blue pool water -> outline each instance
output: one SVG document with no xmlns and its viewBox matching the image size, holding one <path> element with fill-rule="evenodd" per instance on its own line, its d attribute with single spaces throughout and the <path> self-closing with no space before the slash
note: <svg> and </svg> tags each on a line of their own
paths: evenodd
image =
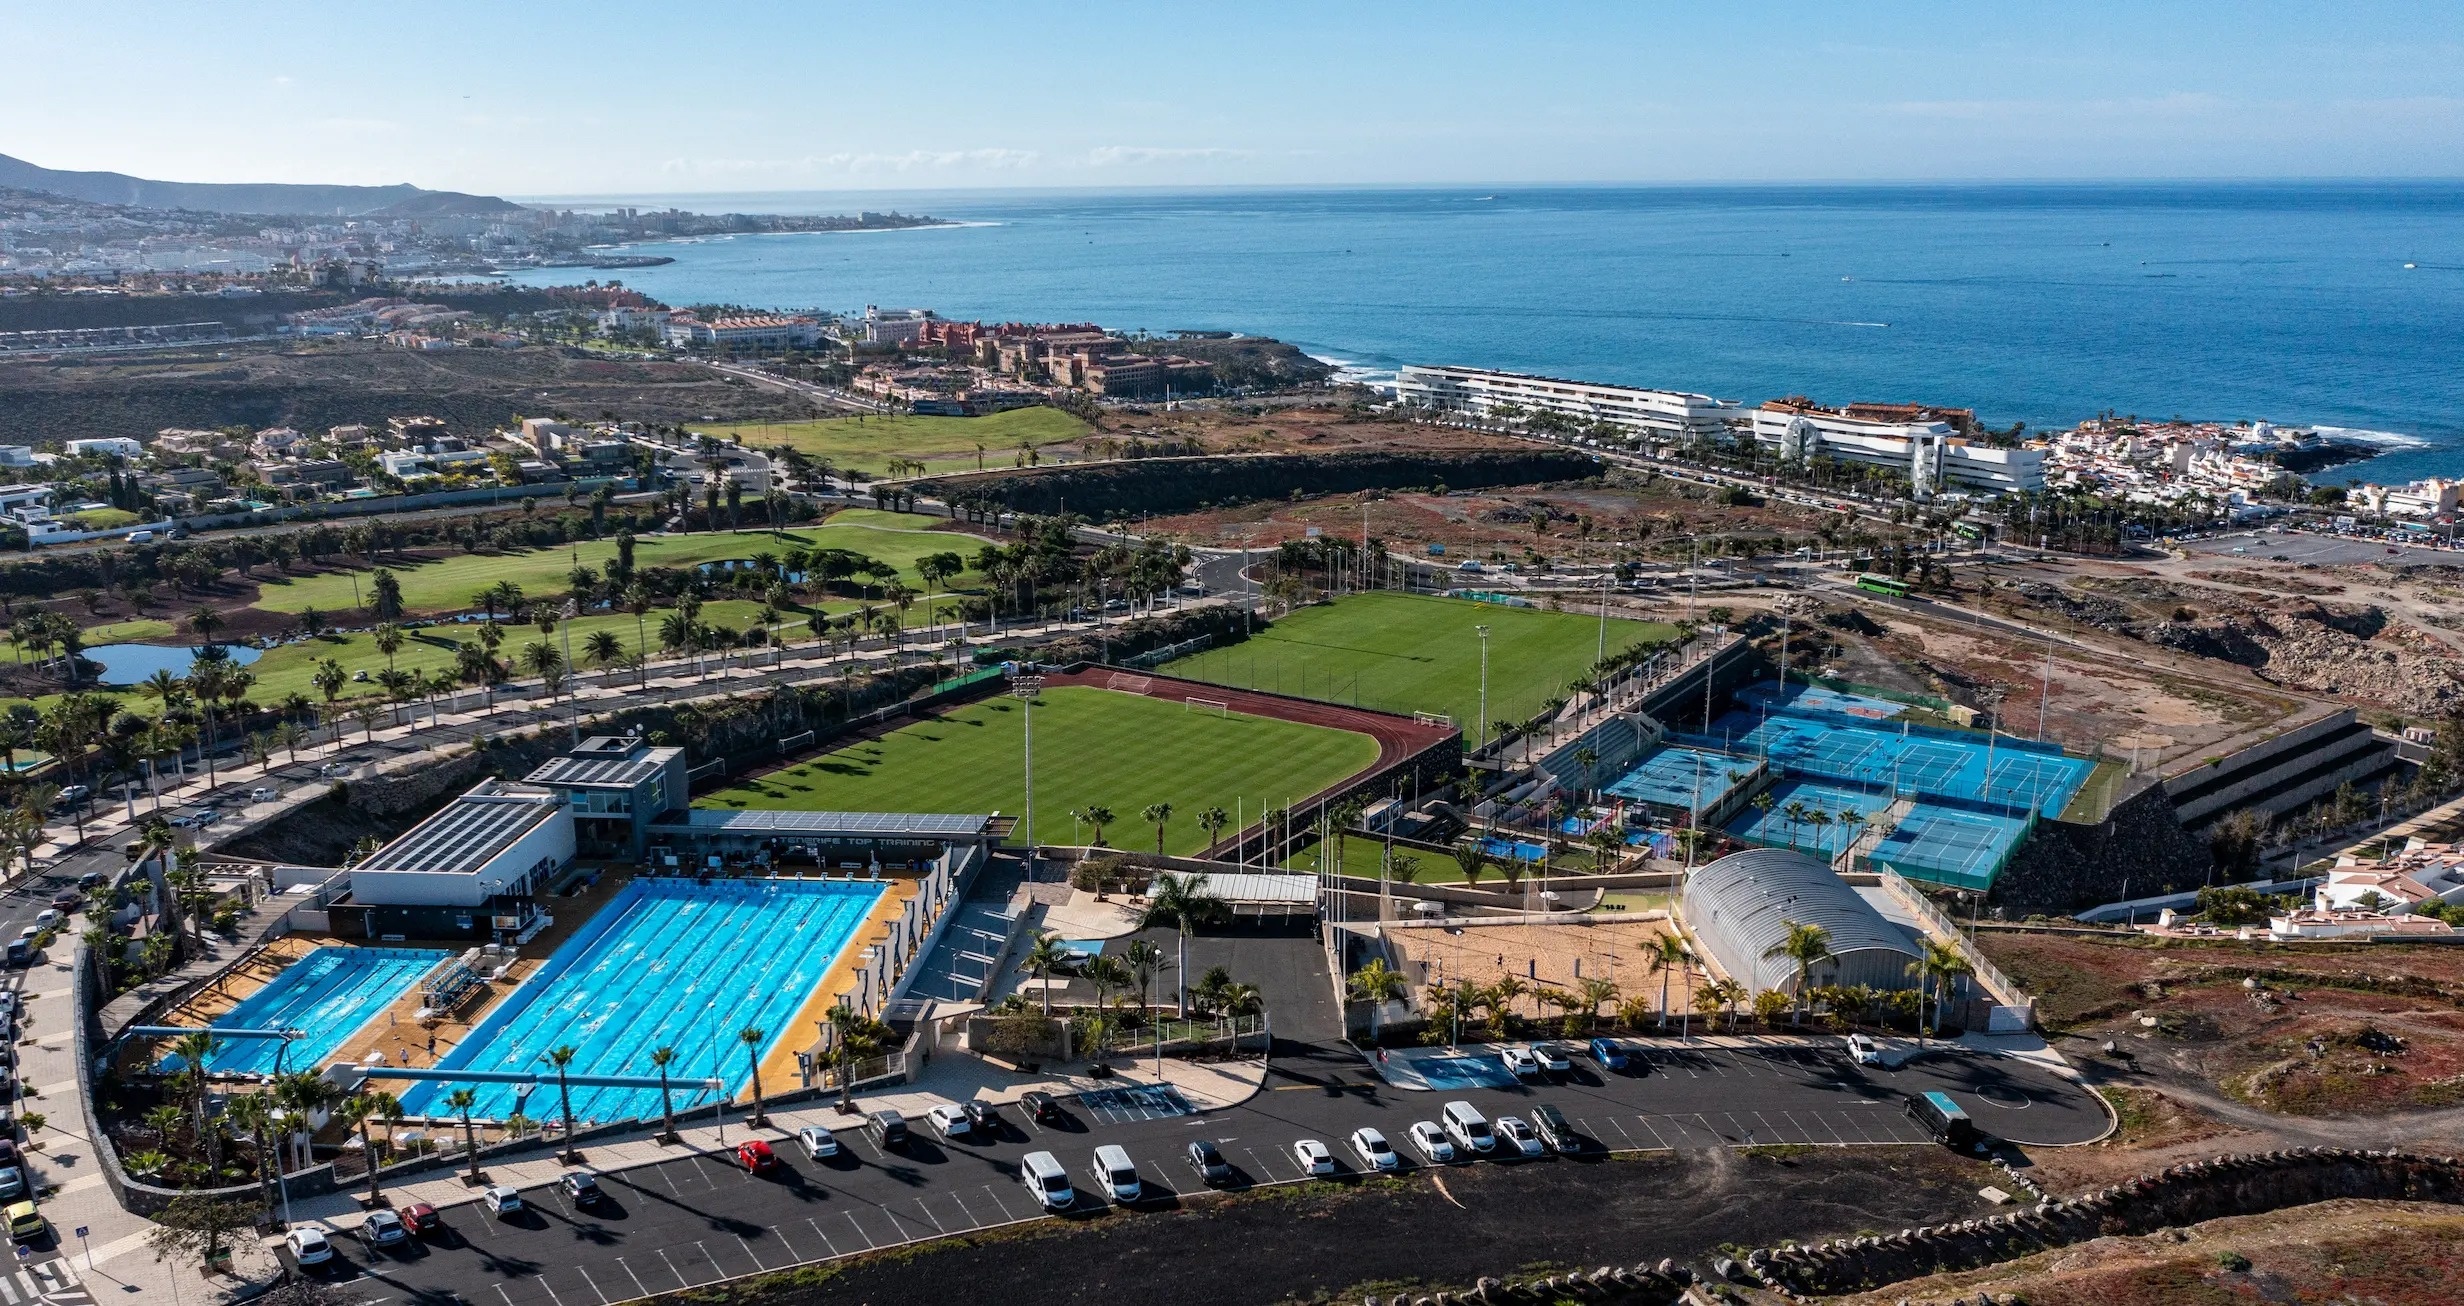
<svg viewBox="0 0 2464 1306">
<path fill-rule="evenodd" d="M 210 1070 L 228 1073 L 272 1074 L 279 1054 L 284 1070 L 316 1069 L 366 1023 L 399 998 L 429 970 L 452 954 L 441 950 L 377 947 L 322 946 L 314 949 L 225 1014 L 208 1022 L 211 1028 L 301 1029 L 308 1037 L 290 1043 L 286 1053 L 278 1040 L 230 1039 L 210 1060 Z M 178 1057 L 164 1059 L 165 1070 L 178 1069 Z"/>
<path fill-rule="evenodd" d="M 569 1069 L 574 1074 L 655 1076 L 648 1053 L 665 1044 L 680 1054 L 667 1071 L 676 1080 L 719 1078 L 734 1092 L 750 1080 L 746 1049 L 736 1034 L 750 1025 L 768 1033 L 762 1056 L 783 1039 L 809 1045 L 817 1032 L 786 1027 L 855 934 L 886 886 L 856 881 L 748 881 L 705 884 L 665 879 L 634 881 L 549 959 L 546 965 L 437 1064 L 444 1068 L 537 1072 L 543 1083 L 523 1109 L 532 1119 L 551 1120 L 558 1110 L 552 1071 L 540 1057 L 567 1043 L 579 1051 Z M 658 1089 L 576 1088 L 570 1092 L 576 1122 L 655 1117 L 662 1108 Z M 502 1118 L 515 1110 L 514 1085 L 476 1084 L 475 1117 Z M 449 1085 L 421 1084 L 402 1095 L 407 1113 L 444 1116 Z M 696 1090 L 675 1093 L 678 1109 L 709 1098 Z"/>
<path fill-rule="evenodd" d="M 1483 852 L 1492 857 L 1501 858 L 1511 857 L 1521 862 L 1538 863 L 1545 858 L 1548 849 L 1541 843 L 1508 840 L 1500 837 L 1491 836 L 1483 838 L 1480 845 Z"/>
</svg>

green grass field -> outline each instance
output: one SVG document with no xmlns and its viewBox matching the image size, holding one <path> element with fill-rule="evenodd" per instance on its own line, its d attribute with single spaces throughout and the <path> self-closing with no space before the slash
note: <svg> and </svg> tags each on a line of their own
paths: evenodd
<svg viewBox="0 0 2464 1306">
<path fill-rule="evenodd" d="M 1471 733 L 1480 709 L 1480 642 L 1475 627 L 1489 626 L 1488 716 L 1490 720 L 1525 720 L 1596 662 L 1601 626 L 1596 617 L 1395 593 L 1370 593 L 1295 611 L 1249 641 L 1179 659 L 1159 669 L 1165 674 L 1239 687 L 1293 694 L 1395 713 L 1440 712 Z M 1613 618 L 1606 624 L 1609 651 L 1675 638 L 1674 626 Z"/>
<path fill-rule="evenodd" d="M 1292 802 L 1372 765 L 1379 750 L 1367 735 L 1279 720 L 1191 712 L 1181 703 L 1080 686 L 1049 689 L 1038 701 L 1034 721 L 1037 839 L 1046 843 L 1083 842 L 1093 834 L 1082 826 L 1074 833 L 1071 812 L 1098 803 L 1116 813 L 1106 839 L 1115 846 L 1152 849 L 1155 832 L 1140 817 L 1147 805 L 1165 801 L 1174 808 L 1164 841 L 1168 853 L 1193 853 L 1207 842 L 1195 818 L 1209 805 L 1256 820 L 1260 805 Z M 1021 703 L 1000 697 L 981 702 L 695 800 L 697 806 L 766 809 L 1025 814 Z"/>
<path fill-rule="evenodd" d="M 925 585 L 914 569 L 917 558 L 949 550 L 969 559 L 986 540 L 955 532 L 918 529 L 945 519 L 853 509 L 823 523 L 773 534 L 766 531 L 639 537 L 636 544 L 636 566 L 680 566 L 748 558 L 763 551 L 781 556 L 794 547 L 850 549 L 899 568 L 906 583 L 921 593 Z M 601 569 L 615 556 L 616 544 L 611 538 L 506 555 L 472 554 L 396 569 L 407 609 L 418 614 L 470 609 L 474 594 L 500 581 L 509 580 L 531 594 L 557 594 L 567 590 L 566 576 L 577 562 Z M 296 613 L 312 606 L 331 614 L 354 609 L 353 574 L 336 572 L 290 580 L 268 579 L 255 606 L 269 611 Z M 952 582 L 963 590 L 976 579 L 972 571 Z M 360 599 L 364 602 L 368 581 L 366 572 L 358 574 Z M 921 605 L 910 616 L 921 618 Z"/>
<path fill-rule="evenodd" d="M 747 445 L 765 450 L 783 444 L 836 465 L 883 475 L 890 457 L 924 460 L 935 473 L 977 469 L 977 446 L 981 444 L 985 469 L 1010 468 L 1022 443 L 1038 447 L 1079 438 L 1090 429 L 1080 418 L 1051 407 L 1030 407 L 974 418 L 901 415 L 827 419 L 796 423 L 733 425 L 707 428 L 709 434 L 740 436 Z"/>
</svg>

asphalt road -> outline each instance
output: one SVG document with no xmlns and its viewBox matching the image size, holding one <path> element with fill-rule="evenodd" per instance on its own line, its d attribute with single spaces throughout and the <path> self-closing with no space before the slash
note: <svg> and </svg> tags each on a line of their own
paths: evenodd
<svg viewBox="0 0 2464 1306">
<path fill-rule="evenodd" d="M 374 1251 L 338 1235 L 338 1261 L 319 1272 L 365 1301 L 463 1302 L 492 1306 L 597 1306 L 897 1245 L 1044 1217 L 1016 1177 L 1022 1156 L 1048 1149 L 1070 1170 L 1080 1213 L 1102 1206 L 1088 1171 L 1094 1147 L 1118 1143 L 1132 1155 L 1147 1191 L 1135 1209 L 1168 1209 L 1202 1186 L 1182 1155 L 1192 1138 L 1214 1139 L 1238 1172 L 1230 1187 L 1291 1183 L 1305 1179 L 1291 1146 L 1311 1137 L 1335 1150 L 1340 1175 L 1357 1177 L 1362 1166 L 1346 1145 L 1352 1129 L 1375 1125 L 1419 1167 L 1405 1140 L 1411 1122 L 1435 1118 L 1443 1102 L 1460 1096 L 1494 1117 L 1553 1102 L 1589 1141 L 1588 1153 L 1782 1144 L 1853 1146 L 1925 1144 L 1925 1135 L 1903 1113 L 1904 1094 L 1933 1088 L 1951 1092 L 1988 1132 L 2040 1141 L 2082 1141 L 2101 1132 L 2106 1119 L 2084 1090 L 2024 1063 L 1963 1053 L 1888 1072 L 1854 1070 L 1833 1048 L 1794 1044 L 1738 1049 L 1651 1045 L 1647 1073 L 1604 1077 L 1583 1067 L 1557 1083 L 1439 1095 L 1366 1084 L 1273 1086 L 1237 1108 L 1185 1115 L 1152 1094 L 1117 1091 L 1070 1100 L 1067 1121 L 1040 1125 L 1005 1107 L 998 1139 L 942 1141 L 919 1129 L 905 1151 L 886 1152 L 857 1130 L 841 1129 L 842 1156 L 817 1163 L 786 1139 L 771 1137 L 780 1165 L 764 1175 L 749 1174 L 727 1154 L 695 1154 L 601 1178 L 608 1197 L 596 1209 L 577 1209 L 553 1188 L 526 1192 L 527 1211 L 504 1219 L 467 1203 L 446 1211 L 449 1234 L 409 1249 Z M 1561 1165 L 1563 1158 L 1473 1164 Z"/>
<path fill-rule="evenodd" d="M 2184 552 L 2215 557 L 2221 561 L 2273 561 L 2280 558 L 2291 564 L 2309 563 L 2321 566 L 2350 566 L 2382 561 L 2452 562 L 2455 556 L 2451 551 L 2420 546 L 2400 546 L 2376 540 L 2356 539 L 2299 532 L 2276 533 L 2261 531 L 2236 533 L 2181 543 Z"/>
</svg>

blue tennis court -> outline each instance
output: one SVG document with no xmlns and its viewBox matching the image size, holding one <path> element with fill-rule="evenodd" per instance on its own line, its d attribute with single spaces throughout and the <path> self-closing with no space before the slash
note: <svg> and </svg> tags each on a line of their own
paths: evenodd
<svg viewBox="0 0 2464 1306">
<path fill-rule="evenodd" d="M 1870 859 L 1914 878 L 1971 889 L 1985 889 L 2029 827 L 2022 818 L 1919 801 L 1890 834 L 1877 844 Z"/>
<path fill-rule="evenodd" d="M 208 1022 L 210 1028 L 298 1029 L 307 1036 L 299 1040 L 229 1039 L 209 1059 L 209 1069 L 222 1073 L 271 1074 L 279 1059 L 286 1070 L 316 1069 L 364 1025 L 406 993 L 423 975 L 453 954 L 442 950 L 328 945 L 312 949 L 226 1013 Z M 179 1069 L 179 1057 L 164 1058 L 166 1072 Z"/>
<path fill-rule="evenodd" d="M 1784 690 L 1771 685 L 1758 685 L 1739 691 L 1737 700 L 1749 706 L 1778 708 L 1792 706 L 1810 710 L 1831 712 L 1878 721 L 1894 720 L 1907 709 L 1904 704 L 1871 696 L 1833 690 L 1816 685 L 1799 686 L 1792 684 Z"/>
<path fill-rule="evenodd" d="M 1693 815 L 1716 806 L 1727 793 L 1753 773 L 1757 760 L 1682 746 L 1660 746 L 1603 791 L 1608 794 L 1674 809 Z"/>
<path fill-rule="evenodd" d="M 1980 737 L 1905 725 L 1894 728 L 1787 708 L 1764 711 L 1733 711 L 1716 720 L 1710 733 L 1688 740 L 1766 757 L 1782 771 L 1924 796 L 1986 802 L 2057 816 L 2089 775 L 2092 763 L 2030 741 Z"/>
<path fill-rule="evenodd" d="M 1770 847 L 1792 848 L 1827 859 L 1848 845 L 1862 829 L 1864 821 L 1890 807 L 1889 795 L 1814 781 L 1785 780 L 1766 791 L 1771 801 L 1766 807 L 1759 797 L 1746 813 L 1726 826 L 1729 833 L 1747 841 Z"/>
</svg>

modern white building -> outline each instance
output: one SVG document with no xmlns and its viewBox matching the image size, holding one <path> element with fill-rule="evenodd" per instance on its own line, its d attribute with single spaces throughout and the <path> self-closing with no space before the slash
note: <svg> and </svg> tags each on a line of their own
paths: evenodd
<svg viewBox="0 0 2464 1306">
<path fill-rule="evenodd" d="M 1820 454 L 1836 461 L 1883 467 L 1907 476 L 1920 497 L 1951 489 L 1996 494 L 2042 490 L 2045 481 L 2043 449 L 1991 447 L 1961 437 L 1949 423 L 1938 421 L 1881 421 L 1790 404 L 1765 403 L 1752 411 L 1753 438 L 1785 461 L 1804 462 Z"/>
<path fill-rule="evenodd" d="M 72 457 L 94 455 L 127 457 L 131 458 L 142 457 L 145 451 L 143 444 L 135 439 L 123 437 L 72 439 L 64 444 L 64 450 Z"/>
<path fill-rule="evenodd" d="M 1508 406 L 1528 411 L 1548 411 L 1586 422 L 1600 421 L 1661 438 L 1723 435 L 1729 420 L 1743 415 L 1740 403 L 1699 394 L 1609 385 L 1464 367 L 1415 365 L 1400 368 L 1396 381 L 1397 400 L 1436 410 L 1486 415 Z"/>
<path fill-rule="evenodd" d="M 350 870 L 350 894 L 331 908 L 338 923 L 356 917 L 369 937 L 486 937 L 491 930 L 514 931 L 534 912 L 533 895 L 576 855 L 576 830 L 565 795 L 557 790 L 490 780 L 476 786 Z"/>
<path fill-rule="evenodd" d="M 933 311 L 926 309 L 885 309 L 867 305 L 862 326 L 862 337 L 867 344 L 900 344 L 913 342 L 922 336 L 927 322 L 933 319 Z"/>
</svg>

